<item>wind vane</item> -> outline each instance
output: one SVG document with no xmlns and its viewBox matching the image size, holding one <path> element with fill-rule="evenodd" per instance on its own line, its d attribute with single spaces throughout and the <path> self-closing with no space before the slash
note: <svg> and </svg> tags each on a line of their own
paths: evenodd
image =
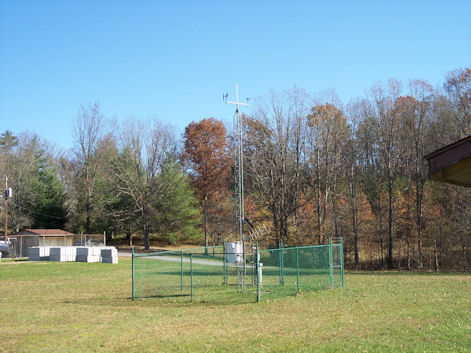
<svg viewBox="0 0 471 353">
<path fill-rule="evenodd" d="M 223 94 L 223 99 L 227 105 L 228 104 L 236 105 L 236 112 L 233 123 L 234 127 L 234 182 L 235 188 L 234 192 L 235 208 L 235 237 L 237 241 L 239 235 L 241 241 L 244 243 L 243 230 L 244 218 L 245 220 L 244 211 L 244 191 L 243 168 L 243 131 L 242 122 L 240 117 L 239 106 L 249 106 L 247 98 L 247 103 L 239 102 L 238 85 L 236 82 L 236 100 L 232 101 L 228 100 L 228 93 Z"/>
</svg>

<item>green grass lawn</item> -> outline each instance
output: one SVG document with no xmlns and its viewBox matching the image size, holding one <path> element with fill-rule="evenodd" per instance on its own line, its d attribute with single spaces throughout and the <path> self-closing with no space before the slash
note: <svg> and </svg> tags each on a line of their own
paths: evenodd
<svg viewBox="0 0 471 353">
<path fill-rule="evenodd" d="M 131 259 L 120 258 L 120 265 L 100 264 L 39 262 L 0 262 L 0 352 L 30 352 L 45 351 L 68 352 L 170 352 L 174 351 L 189 352 L 344 352 L 471 352 L 471 274 L 424 274 L 379 272 L 346 274 L 344 289 L 326 290 L 267 300 L 257 303 L 233 300 L 223 301 L 210 301 L 199 295 L 193 303 L 172 297 L 131 300 Z"/>
</svg>

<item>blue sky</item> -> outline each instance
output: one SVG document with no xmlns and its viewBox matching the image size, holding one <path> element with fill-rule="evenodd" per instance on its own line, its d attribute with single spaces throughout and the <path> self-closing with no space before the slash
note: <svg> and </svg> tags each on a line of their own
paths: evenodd
<svg viewBox="0 0 471 353">
<path fill-rule="evenodd" d="M 156 117 L 175 126 L 180 135 L 188 123 L 212 116 L 229 122 L 233 114 L 233 107 L 225 106 L 222 100 L 223 91 L 234 99 L 235 83 L 239 82 L 241 97 L 257 97 L 273 90 L 289 89 L 296 85 L 311 94 L 334 88 L 345 104 L 352 98 L 363 97 L 370 86 L 393 77 L 404 81 L 417 78 L 426 80 L 433 85 L 441 85 L 447 72 L 458 68 L 471 66 L 471 1 L 242 1 L 236 2 L 206 1 L 17 1 L 0 0 L 0 131 L 10 130 L 17 134 L 27 129 L 63 149 L 72 147 L 72 121 L 76 118 L 79 107 L 99 100 L 104 117 L 122 120 L 131 117 L 143 120 Z"/>
</svg>

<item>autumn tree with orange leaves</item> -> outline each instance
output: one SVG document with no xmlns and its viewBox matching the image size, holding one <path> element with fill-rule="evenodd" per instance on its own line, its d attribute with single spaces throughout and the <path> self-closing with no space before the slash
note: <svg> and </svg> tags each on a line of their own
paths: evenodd
<svg viewBox="0 0 471 353">
<path fill-rule="evenodd" d="M 226 130 L 222 122 L 214 118 L 209 118 L 196 122 L 192 122 L 186 127 L 184 135 L 184 150 L 182 158 L 189 170 L 190 175 L 199 200 L 203 210 L 203 224 L 204 230 L 205 246 L 208 246 L 208 217 L 212 206 L 219 207 L 221 202 L 228 197 L 228 178 L 230 174 L 231 159 L 228 153 L 228 144 L 226 136 Z"/>
</svg>

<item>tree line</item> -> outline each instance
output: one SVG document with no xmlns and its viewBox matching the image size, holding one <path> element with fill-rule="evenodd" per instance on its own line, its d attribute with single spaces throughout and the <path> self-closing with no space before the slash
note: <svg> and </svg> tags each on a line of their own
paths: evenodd
<svg viewBox="0 0 471 353">
<path fill-rule="evenodd" d="M 434 87 L 422 80 L 412 80 L 406 83 L 394 80 L 372 86 L 364 97 L 343 104 L 333 91 L 313 97 L 298 88 L 273 93 L 255 100 L 251 113 L 243 115 L 245 207 L 247 220 L 246 233 L 261 227 L 257 240 L 267 246 L 323 244 L 331 237 L 344 237 L 347 263 L 354 268 L 415 268 L 469 270 L 471 266 L 471 211 L 471 190 L 461 187 L 428 180 L 425 154 L 471 134 L 471 68 L 453 70 L 446 76 L 442 87 Z M 233 236 L 235 221 L 233 195 L 233 131 L 214 117 L 190 123 L 182 136 L 177 136 L 172 128 L 156 120 L 146 121 L 131 119 L 121 123 L 106 120 L 102 115 L 98 103 L 80 107 L 74 126 L 74 149 L 67 152 L 57 151 L 33 134 L 25 133 L 15 136 L 6 130 L 0 137 L 0 166 L 15 191 L 9 209 L 9 227 L 11 232 L 30 227 L 65 228 L 77 233 L 106 232 L 141 238 L 147 250 L 152 239 L 173 243 L 192 241 L 214 246 Z"/>
</svg>

